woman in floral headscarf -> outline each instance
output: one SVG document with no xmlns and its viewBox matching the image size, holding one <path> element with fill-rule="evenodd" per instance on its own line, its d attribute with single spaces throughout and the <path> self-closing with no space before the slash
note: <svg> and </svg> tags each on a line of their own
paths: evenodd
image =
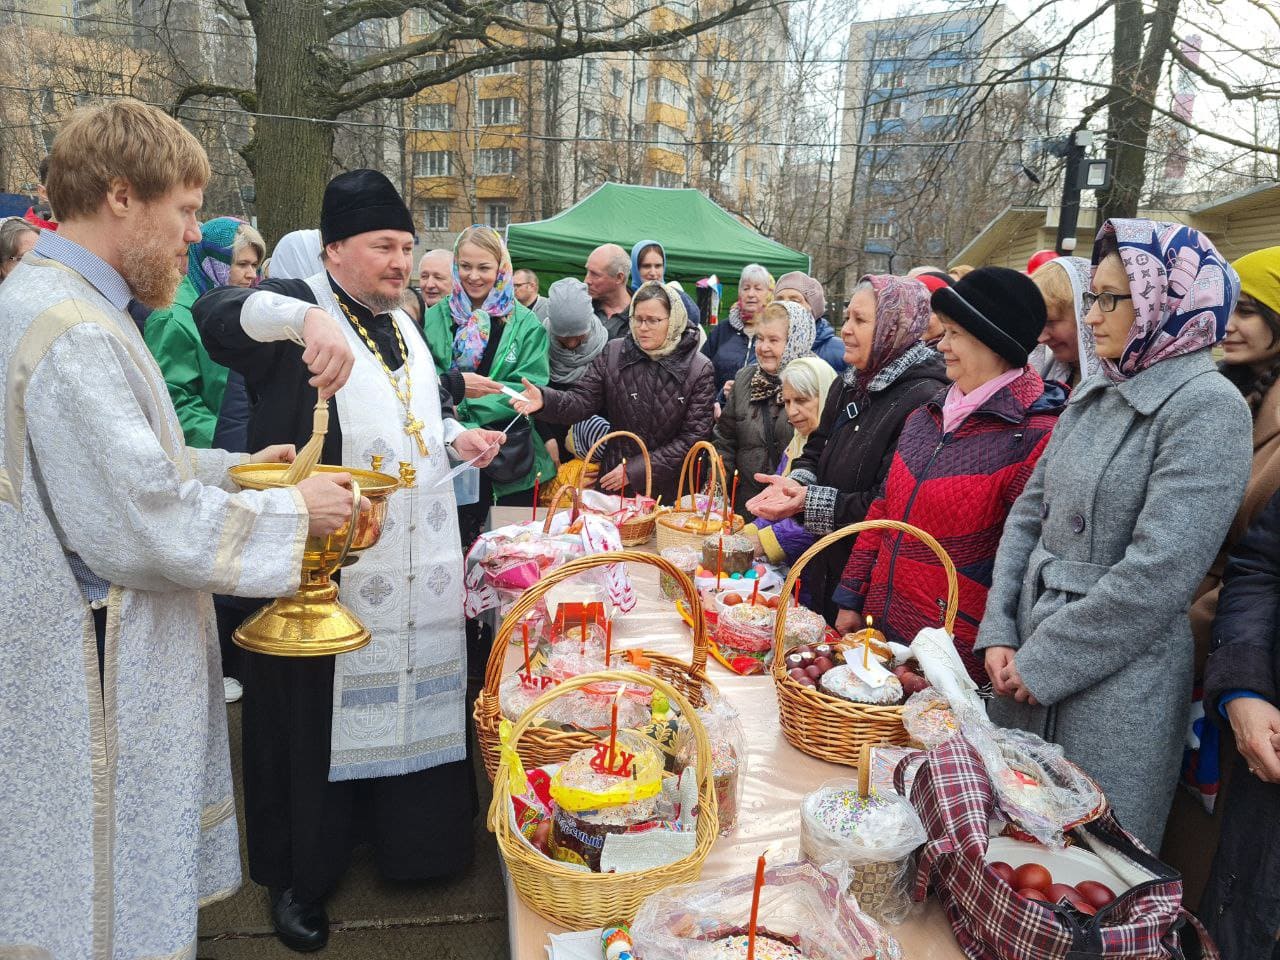
<svg viewBox="0 0 1280 960">
<path fill-rule="evenodd" d="M 864 277 L 851 298 L 841 332 L 848 368 L 830 385 L 820 422 L 787 476 L 756 476 L 767 488 L 745 505 L 757 517 L 761 552 L 773 560 L 793 559 L 817 537 L 863 519 L 887 474 L 898 437 L 907 416 L 939 391 L 947 379 L 939 356 L 919 342 L 930 317 L 929 290 L 919 281 L 886 275 Z M 852 544 L 846 541 L 830 546 L 805 569 L 804 586 L 813 607 L 833 621 L 837 610 L 830 598 L 848 558 Z"/>
<path fill-rule="evenodd" d="M 511 261 L 500 234 L 489 226 L 475 225 L 459 233 L 454 249 L 452 293 L 427 311 L 423 321 L 424 333 L 442 381 L 458 401 L 457 418 L 466 427 L 506 428 L 515 415 L 507 398 L 499 392 L 503 385 L 519 390 L 524 378 L 543 386 L 549 380 L 548 335 L 540 319 L 515 299 Z M 556 471 L 541 439 L 532 431 L 533 464 L 526 474 L 511 482 L 493 482 L 482 472 L 480 502 L 460 509 L 464 542 L 467 546 L 480 531 L 491 504 L 519 505 L 530 503 L 536 474 L 548 482 Z"/>
<path fill-rule="evenodd" d="M 1217 371 L 1209 348 L 1222 339 L 1240 290 L 1236 274 L 1203 233 L 1179 225 L 1138 219 L 1105 222 L 1095 242 L 1085 321 L 1093 329 L 1102 373 L 1082 382 L 1062 415 L 1046 451 L 1006 522 L 978 641 L 995 694 L 988 711 L 997 723 L 1029 730 L 1055 743 L 1099 782 L 1121 823 L 1151 849 L 1158 849 L 1177 779 L 1192 692 L 1193 642 L 1186 610 L 1221 544 L 1244 491 L 1252 451 L 1249 409 L 1239 391 Z"/>
<path fill-rule="evenodd" d="M 736 375 L 734 389 L 728 393 L 713 439 L 730 477 L 736 468 L 740 472 L 736 510 L 761 491 L 764 485 L 754 477 L 757 473 L 770 474 L 775 472 L 793 433 L 782 397 L 781 371 L 791 360 L 812 355 L 815 322 L 807 306 L 785 301 L 776 301 L 765 307 L 756 323 L 756 363 L 745 367 Z"/>
<path fill-rule="evenodd" d="M 207 448 L 211 446 L 226 385 L 228 370 L 210 359 L 193 320 L 190 308 L 202 293 L 232 283 L 232 265 L 238 259 L 262 261 L 266 252 L 262 239 L 250 224 L 231 217 L 218 217 L 201 226 L 201 240 L 189 246 L 187 273 L 178 288 L 172 306 L 152 312 L 146 320 L 143 330 L 146 342 L 162 371 L 189 446 Z"/>
</svg>

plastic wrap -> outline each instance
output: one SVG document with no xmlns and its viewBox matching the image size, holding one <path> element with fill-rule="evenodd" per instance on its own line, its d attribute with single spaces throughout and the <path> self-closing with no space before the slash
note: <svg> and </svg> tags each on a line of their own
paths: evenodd
<svg viewBox="0 0 1280 960">
<path fill-rule="evenodd" d="M 806 860 L 829 873 L 838 874 L 843 867 L 852 872 L 848 891 L 865 911 L 883 922 L 896 923 L 905 918 L 911 906 L 910 889 L 914 876 L 912 853 L 928 839 L 925 829 L 911 802 L 895 794 L 860 797 L 855 780 L 830 780 L 804 798 L 801 809 L 801 851 Z"/>
<path fill-rule="evenodd" d="M 595 490 L 582 491 L 581 501 L 582 509 L 604 517 L 618 525 L 636 517 L 647 517 L 653 512 L 656 502 L 653 498 L 638 494 L 624 497 Z"/>
<path fill-rule="evenodd" d="M 717 801 L 720 836 L 726 836 L 736 827 L 742 788 L 747 776 L 747 756 L 746 735 L 737 712 L 725 697 L 708 692 L 708 702 L 696 711 L 706 730 L 711 749 L 711 766 Z M 677 755 L 677 768 L 692 767 L 696 759 L 696 742 L 687 724 L 682 724 Z"/>
<path fill-rule="evenodd" d="M 838 882 L 804 862 L 767 867 L 760 897 L 757 927 L 757 959 L 803 956 L 807 960 L 897 960 L 903 956 L 897 941 L 839 891 Z M 639 960 L 710 960 L 733 955 L 717 942 L 732 936 L 740 940 L 746 935 L 754 885 L 753 873 L 731 878 L 673 886 L 654 894 L 645 902 L 630 929 Z"/>
<path fill-rule="evenodd" d="M 687 546 L 674 546 L 661 550 L 660 555 L 684 573 L 692 580 L 698 565 L 699 552 L 695 548 Z M 660 571 L 659 578 L 660 589 L 663 597 L 670 600 L 686 600 L 684 588 L 676 579 L 664 571 Z"/>
<path fill-rule="evenodd" d="M 737 673 L 744 674 L 761 672 L 766 668 L 772 657 L 774 625 L 777 611 L 762 604 L 752 604 L 748 601 L 723 608 L 717 619 L 715 638 L 722 654 Z M 738 663 L 739 659 L 752 662 Z"/>
<path fill-rule="evenodd" d="M 783 650 L 788 651 L 797 646 L 821 642 L 828 630 L 828 625 L 821 615 L 803 606 L 792 606 L 787 608 L 783 638 Z"/>
<path fill-rule="evenodd" d="M 927 749 L 931 749 L 944 743 L 958 732 L 959 727 L 949 702 L 940 692 L 931 687 L 913 694 L 906 702 L 903 713 L 903 725 L 912 738 Z"/>
</svg>

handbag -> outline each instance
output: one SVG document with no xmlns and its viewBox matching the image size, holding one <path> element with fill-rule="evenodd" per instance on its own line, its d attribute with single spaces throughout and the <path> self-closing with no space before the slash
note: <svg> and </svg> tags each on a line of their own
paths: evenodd
<svg viewBox="0 0 1280 960">
<path fill-rule="evenodd" d="M 483 474 L 494 484 L 504 485 L 516 482 L 526 477 L 533 471 L 535 462 L 534 439 L 532 425 L 527 417 L 522 417 L 507 429 L 505 442 L 499 447 L 498 452 L 490 463 L 482 469 Z M 502 425 L 488 429 L 501 429 Z"/>
<path fill-rule="evenodd" d="M 1200 956 L 1216 960 L 1218 952 L 1199 921 L 1183 908 L 1181 875 L 1146 851 L 1109 812 L 1068 832 L 1081 849 L 1089 850 L 1131 886 L 1093 916 L 1083 916 L 1066 907 L 1023 898 L 993 871 L 987 861 L 990 820 L 996 813 L 995 793 L 980 754 L 961 734 L 925 754 L 922 765 L 910 788 L 910 800 L 921 817 L 929 838 L 919 856 L 913 899 L 922 902 L 931 887 L 940 899 L 961 950 L 972 960 L 1150 960 L 1156 958 L 1179 960 L 1185 956 L 1180 938 L 1184 925 L 1199 936 Z M 895 772 L 895 787 L 902 794 L 908 768 L 921 757 L 917 755 L 902 759 Z"/>
</svg>

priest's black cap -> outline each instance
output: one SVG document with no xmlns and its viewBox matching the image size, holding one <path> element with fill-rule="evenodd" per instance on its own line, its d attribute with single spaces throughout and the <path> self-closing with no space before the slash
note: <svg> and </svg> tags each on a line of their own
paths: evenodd
<svg viewBox="0 0 1280 960">
<path fill-rule="evenodd" d="M 332 179 L 326 187 L 322 205 L 320 228 L 322 243 L 327 245 L 362 233 L 380 230 L 396 230 L 415 233 L 411 214 L 392 182 L 382 173 L 369 169 L 358 169 L 340 174 Z"/>
</svg>

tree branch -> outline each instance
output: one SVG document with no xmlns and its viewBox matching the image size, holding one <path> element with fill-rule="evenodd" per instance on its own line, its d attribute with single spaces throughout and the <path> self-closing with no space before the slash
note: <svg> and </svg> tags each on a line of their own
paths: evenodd
<svg viewBox="0 0 1280 960">
<path fill-rule="evenodd" d="M 1267 84 L 1258 84 L 1237 88 L 1196 64 L 1181 51 L 1177 42 L 1171 42 L 1168 46 L 1168 50 L 1177 64 L 1206 83 L 1218 90 L 1229 100 L 1242 100 L 1249 99 L 1263 101 L 1280 99 L 1280 87 L 1269 89 Z M 1176 35 L 1173 40 L 1178 41 Z"/>
<path fill-rule="evenodd" d="M 179 109 L 190 100 L 198 97 L 231 99 L 238 103 L 240 107 L 249 113 L 255 113 L 259 107 L 255 92 L 244 89 L 214 84 L 194 83 L 182 88 L 174 98 L 171 113 L 176 115 Z"/>
</svg>

